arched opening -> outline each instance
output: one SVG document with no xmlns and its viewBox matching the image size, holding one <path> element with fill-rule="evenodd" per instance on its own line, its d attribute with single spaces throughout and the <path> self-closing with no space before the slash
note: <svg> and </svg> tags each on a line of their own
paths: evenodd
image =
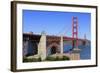
<svg viewBox="0 0 100 73">
<path fill-rule="evenodd" d="M 47 50 L 47 55 L 52 55 L 53 54 L 60 53 L 60 48 L 59 44 L 55 43 L 50 43 L 52 44 L 48 45 Z"/>
<path fill-rule="evenodd" d="M 52 46 L 51 49 L 51 54 L 55 54 L 57 52 L 57 48 L 54 46 Z"/>
</svg>

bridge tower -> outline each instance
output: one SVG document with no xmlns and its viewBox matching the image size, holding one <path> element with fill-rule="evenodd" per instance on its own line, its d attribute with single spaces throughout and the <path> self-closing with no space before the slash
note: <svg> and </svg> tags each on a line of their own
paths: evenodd
<svg viewBox="0 0 100 73">
<path fill-rule="evenodd" d="M 86 34 L 84 34 L 84 40 L 88 39 L 86 38 Z"/>
<path fill-rule="evenodd" d="M 70 58 L 73 60 L 79 60 L 80 58 L 80 49 L 78 47 L 78 18 L 76 17 L 72 17 L 72 52 Z"/>
<path fill-rule="evenodd" d="M 83 45 L 86 45 L 86 39 L 87 41 L 86 34 L 84 34 L 84 38 Z"/>
<path fill-rule="evenodd" d="M 73 49 L 74 47 L 78 48 L 78 18 L 76 17 L 72 17 L 72 45 Z"/>
</svg>

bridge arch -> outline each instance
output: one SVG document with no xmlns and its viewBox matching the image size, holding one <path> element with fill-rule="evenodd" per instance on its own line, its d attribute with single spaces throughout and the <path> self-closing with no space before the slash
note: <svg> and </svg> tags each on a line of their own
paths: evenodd
<svg viewBox="0 0 100 73">
<path fill-rule="evenodd" d="M 58 53 L 60 53 L 60 45 L 56 43 L 51 43 L 47 48 L 47 54 L 50 55 Z"/>
</svg>

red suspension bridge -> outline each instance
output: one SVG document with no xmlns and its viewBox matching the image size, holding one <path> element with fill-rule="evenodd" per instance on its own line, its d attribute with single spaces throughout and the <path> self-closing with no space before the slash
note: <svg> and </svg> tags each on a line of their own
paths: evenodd
<svg viewBox="0 0 100 73">
<path fill-rule="evenodd" d="M 32 33 L 24 33 L 23 36 L 23 42 L 24 54 L 23 52 L 24 56 L 25 56 L 29 54 L 35 55 L 36 54 L 43 54 L 41 55 L 43 58 L 44 60 L 49 53 L 49 50 L 51 50 L 51 54 L 55 54 L 57 53 L 64 54 L 64 50 L 63 52 L 64 46 L 64 41 L 68 42 L 66 43 L 72 45 L 72 49 L 71 47 L 68 51 L 69 53 L 70 51 L 74 53 L 74 56 L 76 52 L 79 53 L 80 49 L 78 49 L 78 46 L 81 45 L 87 45 L 91 42 L 90 41 L 86 39 L 86 35 L 84 35 L 84 39 L 78 38 L 78 33 L 79 35 L 78 30 L 78 17 L 72 17 L 72 37 L 63 36 L 59 36 L 53 35 L 55 36 L 50 35 L 46 35 L 46 34 L 44 31 L 41 35 L 39 34 L 35 34 L 31 32 Z M 79 55 L 78 57 L 76 53 L 76 57 L 73 59 L 79 59 Z M 73 53 L 71 56 L 72 60 L 73 58 Z"/>
</svg>

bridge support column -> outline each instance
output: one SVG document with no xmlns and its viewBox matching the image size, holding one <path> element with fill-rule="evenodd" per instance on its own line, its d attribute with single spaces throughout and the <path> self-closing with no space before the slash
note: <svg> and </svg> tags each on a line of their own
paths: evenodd
<svg viewBox="0 0 100 73">
<path fill-rule="evenodd" d="M 72 51 L 71 55 L 70 59 L 71 57 L 71 60 L 80 60 L 80 49 L 76 48 L 75 47 Z"/>
<path fill-rule="evenodd" d="M 61 39 L 60 44 L 61 46 L 60 53 L 63 54 L 63 36 L 61 34 Z"/>
<path fill-rule="evenodd" d="M 46 58 L 46 34 L 43 32 L 42 32 L 39 44 L 38 45 L 38 54 L 41 58 L 41 60 L 45 60 Z"/>
<path fill-rule="evenodd" d="M 73 37 L 72 41 L 72 45 L 73 49 L 71 55 L 71 59 L 74 60 L 79 60 L 80 58 L 80 49 L 78 47 L 78 18 L 77 17 L 73 17 L 72 20 L 72 39 Z"/>
</svg>

